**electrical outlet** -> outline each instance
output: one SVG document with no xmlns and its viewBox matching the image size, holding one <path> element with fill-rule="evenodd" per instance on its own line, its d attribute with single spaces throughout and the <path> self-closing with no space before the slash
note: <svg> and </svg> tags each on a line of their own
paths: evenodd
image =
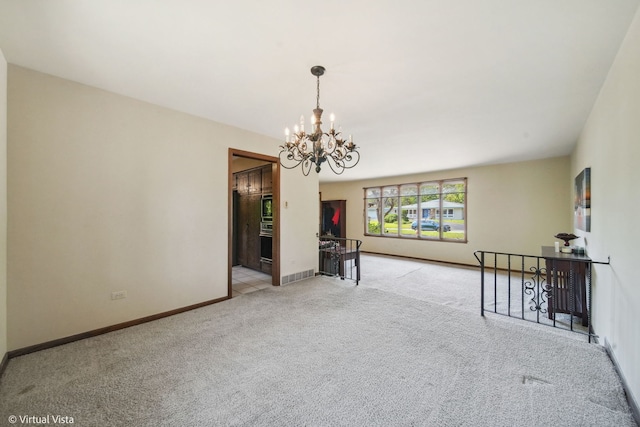
<svg viewBox="0 0 640 427">
<path fill-rule="evenodd" d="M 127 297 L 127 292 L 124 290 L 120 291 L 116 291 L 111 293 L 111 299 L 114 300 L 123 299 Z"/>
</svg>

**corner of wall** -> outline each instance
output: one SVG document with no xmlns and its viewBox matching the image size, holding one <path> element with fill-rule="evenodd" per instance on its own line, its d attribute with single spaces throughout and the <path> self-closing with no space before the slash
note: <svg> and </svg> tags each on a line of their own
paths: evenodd
<svg viewBox="0 0 640 427">
<path fill-rule="evenodd" d="M 4 369 L 7 359 L 7 266 L 6 260 L 7 250 L 7 183 L 6 179 L 7 175 L 7 88 L 8 65 L 1 49 L 0 52 L 0 376 Z"/>
</svg>

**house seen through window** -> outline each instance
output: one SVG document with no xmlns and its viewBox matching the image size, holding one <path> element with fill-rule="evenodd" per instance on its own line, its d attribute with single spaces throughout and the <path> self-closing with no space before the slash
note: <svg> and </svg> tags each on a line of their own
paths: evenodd
<svg viewBox="0 0 640 427">
<path fill-rule="evenodd" d="M 365 234 L 370 236 L 393 237 L 466 242 L 466 204 L 467 178 L 443 180 L 365 188 Z"/>
</svg>

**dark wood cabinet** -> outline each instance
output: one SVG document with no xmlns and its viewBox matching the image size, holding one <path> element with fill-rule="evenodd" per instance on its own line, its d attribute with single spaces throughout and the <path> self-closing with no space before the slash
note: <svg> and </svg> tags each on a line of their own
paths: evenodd
<svg viewBox="0 0 640 427">
<path fill-rule="evenodd" d="M 321 212 L 320 235 L 323 236 L 331 236 L 343 238 L 347 238 L 346 231 L 346 200 L 331 200 L 329 201 L 322 201 L 321 206 Z"/>
<path fill-rule="evenodd" d="M 263 169 L 259 168 L 246 171 L 240 172 L 234 174 L 235 180 L 235 187 L 239 194 L 243 195 L 252 194 L 262 194 L 263 190 L 263 183 L 262 170 Z"/>
<path fill-rule="evenodd" d="M 262 178 L 262 193 L 265 194 L 271 194 L 273 190 L 272 179 L 272 167 L 273 166 L 270 165 L 263 167 L 261 171 L 262 173 L 261 180 Z"/>
<path fill-rule="evenodd" d="M 234 174 L 235 193 L 234 197 L 233 240 L 234 245 L 232 257 L 235 265 L 240 265 L 271 274 L 271 237 L 265 238 L 265 230 L 261 230 L 262 220 L 262 201 L 263 195 L 272 195 L 272 164 L 239 172 Z M 270 257 L 265 257 L 266 251 Z"/>
<path fill-rule="evenodd" d="M 238 173 L 234 174 L 235 182 L 235 189 L 240 195 L 247 194 L 248 192 L 248 174 L 243 172 L 242 173 Z"/>
<path fill-rule="evenodd" d="M 256 195 L 246 194 L 239 197 L 238 210 L 238 219 L 237 223 L 238 229 L 238 243 L 237 258 L 240 265 L 255 269 L 260 269 L 260 211 L 261 195 Z"/>
<path fill-rule="evenodd" d="M 548 295 L 548 313 L 550 319 L 554 319 L 556 313 L 566 313 L 581 317 L 583 326 L 588 326 L 589 319 L 588 315 L 587 288 L 588 272 L 590 265 L 591 259 L 584 255 L 567 254 L 555 251 L 553 247 L 542 247 L 542 255 L 545 259 L 546 275 L 546 280 L 550 287 Z"/>
<path fill-rule="evenodd" d="M 262 194 L 262 173 L 261 169 L 256 169 L 248 172 L 248 194 Z"/>
</svg>

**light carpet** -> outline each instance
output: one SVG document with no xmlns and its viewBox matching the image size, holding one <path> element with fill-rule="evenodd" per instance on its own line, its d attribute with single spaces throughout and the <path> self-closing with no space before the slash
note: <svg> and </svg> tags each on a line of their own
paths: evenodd
<svg viewBox="0 0 640 427">
<path fill-rule="evenodd" d="M 361 262 L 362 266 L 362 279 L 361 286 L 373 288 L 480 314 L 480 283 L 481 279 L 479 267 L 474 267 L 380 255 L 363 254 Z M 513 273 L 511 278 L 503 271 L 498 271 L 495 276 L 490 267 L 485 274 L 485 310 L 488 315 L 495 311 L 502 315 L 510 315 L 516 318 L 524 317 L 528 322 L 537 322 L 545 328 L 555 324 L 546 312 L 532 311 L 531 295 L 525 295 L 523 313 L 522 306 L 521 277 Z M 581 325 L 581 319 L 558 312 L 556 316 L 555 329 L 547 332 L 562 334 L 573 339 L 588 340 L 587 329 Z M 531 281 L 531 273 L 527 273 L 524 280 Z M 568 332 L 572 328 L 576 331 L 580 331 L 583 335 Z M 497 281 L 497 293 L 494 287 L 494 281 Z M 508 285 L 511 281 L 510 290 Z"/>
<path fill-rule="evenodd" d="M 0 383 L 0 424 L 10 416 L 54 414 L 73 417 L 78 426 L 303 426 L 391 426 L 402 425 L 431 426 L 635 426 L 619 380 L 604 350 L 599 346 L 565 338 L 555 334 L 437 304 L 331 278 L 318 277 L 282 287 L 266 289 L 161 320 L 12 359 Z"/>
</svg>

